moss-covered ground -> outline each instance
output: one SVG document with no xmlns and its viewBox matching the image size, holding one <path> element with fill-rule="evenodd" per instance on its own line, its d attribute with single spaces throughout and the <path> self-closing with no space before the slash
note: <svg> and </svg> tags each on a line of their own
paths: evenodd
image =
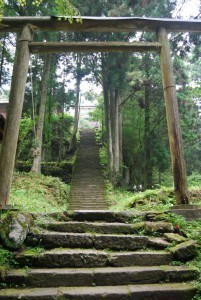
<svg viewBox="0 0 201 300">
<path fill-rule="evenodd" d="M 63 183 L 59 178 L 55 177 L 40 175 L 40 176 L 33 174 L 35 173 L 16 173 L 14 174 L 9 204 L 19 209 L 20 211 L 32 213 L 47 213 L 60 212 L 68 209 L 68 203 L 70 187 L 69 185 Z"/>
</svg>

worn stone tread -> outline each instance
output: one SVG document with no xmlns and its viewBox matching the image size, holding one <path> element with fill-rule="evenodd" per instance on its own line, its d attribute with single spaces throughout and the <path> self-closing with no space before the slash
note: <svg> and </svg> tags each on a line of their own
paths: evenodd
<svg viewBox="0 0 201 300">
<path fill-rule="evenodd" d="M 2 282 L 12 286 L 16 285 L 20 286 L 39 287 L 48 287 L 71 286 L 91 286 L 95 285 L 98 286 L 118 285 L 121 281 L 121 285 L 136 284 L 155 283 L 161 281 L 175 282 L 195 279 L 199 272 L 194 269 L 181 266 L 169 266 L 161 266 L 141 267 L 137 266 L 127 267 L 88 268 L 56 268 L 52 269 L 48 268 L 47 269 L 9 270 L 0 278 Z"/>
<path fill-rule="evenodd" d="M 63 299 L 92 300 L 104 299 L 113 300 L 111 299 L 120 300 L 134 299 L 137 300 L 174 300 L 178 299 L 187 300 L 192 300 L 193 296 L 194 296 L 196 291 L 195 287 L 189 284 L 175 283 L 167 284 L 157 284 L 135 285 L 106 286 L 86 287 L 70 287 L 48 288 L 16 289 L 9 289 L 0 291 L 0 299 L 7 299 L 11 300 L 16 299 L 40 299 L 44 300 L 55 299 Z"/>
<path fill-rule="evenodd" d="M 39 234 L 35 235 L 29 239 L 29 244 L 33 239 L 34 243 L 36 238 L 40 244 L 46 248 L 63 247 L 67 247 L 72 248 L 77 247 L 101 249 L 122 250 L 132 250 L 141 249 L 145 248 L 148 244 L 148 237 L 144 236 L 134 235 L 112 234 L 80 233 L 76 233 L 56 232 L 49 231 Z M 168 242 L 165 243 L 169 244 Z"/>
<path fill-rule="evenodd" d="M 85 210 L 81 210 L 80 208 L 80 210 L 65 212 L 65 215 L 74 221 L 99 221 L 111 223 L 115 222 L 128 223 L 132 218 L 141 216 L 144 214 L 142 213 L 137 213 L 133 214 L 129 212 L 114 212 L 110 210 L 89 210 L 91 209 Z"/>
<path fill-rule="evenodd" d="M 47 251 L 45 251 L 37 256 L 29 254 L 23 253 L 17 254 L 16 259 L 20 266 L 24 266 L 25 265 L 35 267 L 39 267 L 46 268 L 50 266 L 53 268 L 62 267 L 62 268 L 67 267 L 85 267 L 102 267 L 111 266 L 115 267 L 134 266 L 152 266 L 165 265 L 169 264 L 173 259 L 172 253 L 165 251 L 120 251 L 117 252 L 113 251 L 110 252 L 92 249 L 70 249 L 58 248 Z"/>
<path fill-rule="evenodd" d="M 79 222 L 75 221 L 65 222 L 58 222 L 54 221 L 56 222 L 50 222 L 44 223 L 43 222 L 42 227 L 49 229 L 47 230 L 52 230 L 60 232 L 72 232 L 77 233 L 94 232 L 98 233 L 115 234 L 123 233 L 124 234 L 130 234 L 137 233 L 137 230 L 131 224 L 119 223 L 113 223 L 93 222 Z"/>
</svg>

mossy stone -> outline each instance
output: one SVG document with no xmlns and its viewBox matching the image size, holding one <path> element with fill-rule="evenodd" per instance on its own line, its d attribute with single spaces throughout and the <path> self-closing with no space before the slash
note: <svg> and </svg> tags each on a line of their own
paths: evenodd
<svg viewBox="0 0 201 300">
<path fill-rule="evenodd" d="M 197 249 L 196 242 L 192 240 L 191 240 L 184 242 L 177 245 L 169 249 L 173 255 L 175 259 L 177 259 L 183 261 L 187 261 L 195 257 L 197 253 Z"/>
</svg>

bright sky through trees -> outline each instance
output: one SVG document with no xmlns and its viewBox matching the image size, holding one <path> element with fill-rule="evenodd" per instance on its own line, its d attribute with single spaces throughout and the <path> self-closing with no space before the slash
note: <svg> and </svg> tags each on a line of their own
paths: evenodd
<svg viewBox="0 0 201 300">
<path fill-rule="evenodd" d="M 199 0 L 177 0 L 177 7 L 174 13 L 173 14 L 173 18 L 181 17 L 184 18 L 190 18 L 199 17 L 199 15 L 201 12 L 201 1 Z"/>
</svg>

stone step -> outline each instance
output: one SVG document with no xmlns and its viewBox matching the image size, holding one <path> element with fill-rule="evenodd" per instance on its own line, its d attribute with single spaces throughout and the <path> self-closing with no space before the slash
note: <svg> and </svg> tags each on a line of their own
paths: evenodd
<svg viewBox="0 0 201 300">
<path fill-rule="evenodd" d="M 83 193 L 80 191 L 76 191 L 78 190 L 74 191 L 72 190 L 71 194 L 73 197 L 77 197 L 80 203 L 81 201 L 82 203 L 83 199 L 90 199 L 92 201 L 97 201 L 101 199 L 102 199 L 102 202 L 105 197 L 105 194 L 103 193 L 98 193 L 94 191 L 88 191 L 88 193 L 84 192 Z"/>
<path fill-rule="evenodd" d="M 79 187 L 75 186 L 75 188 L 72 184 L 72 193 L 80 192 L 78 193 L 82 194 L 88 192 L 87 191 L 91 193 L 93 192 L 95 194 L 92 196 L 96 197 L 96 193 L 97 195 L 100 194 L 105 194 L 105 192 L 103 188 L 97 189 L 99 188 L 94 187 L 90 188 L 92 187 L 87 186 L 87 183 L 82 184 L 78 183 L 79 185 Z M 83 189 L 87 189 L 87 190 L 85 190 Z M 82 192 L 83 190 L 83 193 Z"/>
<path fill-rule="evenodd" d="M 6 285 L 12 287 L 16 286 L 43 287 L 75 286 L 108 286 L 112 285 L 115 286 L 121 284 L 120 285 L 153 283 L 162 282 L 181 282 L 184 280 L 194 280 L 198 275 L 198 271 L 192 268 L 188 268 L 181 266 L 164 266 L 142 267 L 135 267 L 123 267 L 91 268 L 86 268 L 82 269 L 78 268 L 74 269 L 65 268 L 57 269 L 30 269 L 26 270 L 22 269 L 16 270 L 9 270 L 5 272 L 1 279 L 1 282 Z"/>
<path fill-rule="evenodd" d="M 80 207 L 78 208 L 85 207 L 83 208 L 89 207 L 87 208 L 95 210 L 96 206 L 98 209 L 103 208 L 101 209 L 106 209 L 107 207 L 106 203 L 103 202 L 102 204 L 101 202 L 99 206 L 98 202 L 89 202 L 86 198 L 87 202 L 86 203 L 82 203 L 85 201 L 79 203 L 79 202 L 75 204 L 74 202 L 73 204 L 73 202 L 68 205 L 75 207 L 73 208 Z"/>
<path fill-rule="evenodd" d="M 41 227 L 46 228 L 46 229 L 61 232 L 69 232 L 80 233 L 93 232 L 107 234 L 136 234 L 138 233 L 136 224 L 130 225 L 132 224 L 116 223 L 111 223 L 89 222 L 79 222 L 75 221 L 65 222 L 58 222 L 54 221 L 56 222 L 49 222 L 41 224 Z"/>
<path fill-rule="evenodd" d="M 103 198 L 105 195 L 105 193 L 103 192 L 98 191 L 89 189 L 88 192 L 82 192 L 82 190 L 72 189 L 71 194 L 73 196 L 78 196 L 80 200 L 81 201 L 83 197 L 87 198 L 87 197 L 95 200 L 99 198 Z"/>
<path fill-rule="evenodd" d="M 135 250 L 147 248 L 149 244 L 149 237 L 145 236 L 134 235 L 112 234 L 78 233 L 74 233 L 56 232 L 49 231 L 42 233 L 38 234 L 30 233 L 27 238 L 27 244 L 34 246 L 40 245 L 39 244 L 47 249 L 58 247 L 63 247 L 74 248 L 78 247 L 83 248 L 108 249 L 113 250 Z M 167 247 L 171 244 L 167 243 Z"/>
<path fill-rule="evenodd" d="M 115 212 L 108 210 L 96 210 L 98 211 L 92 210 L 85 211 L 79 210 L 76 211 L 68 213 L 67 211 L 63 213 L 70 219 L 76 221 L 99 221 L 111 223 L 112 222 L 120 222 L 127 223 L 131 221 L 132 219 L 137 218 L 138 218 L 144 214 L 142 213 L 138 213 L 132 214 L 129 212 Z"/>
<path fill-rule="evenodd" d="M 87 192 L 82 192 L 78 190 L 71 190 L 71 196 L 77 199 L 78 202 L 79 200 L 79 203 L 85 201 L 82 199 L 88 199 L 92 202 L 96 202 L 97 200 L 99 203 L 100 199 L 103 203 L 105 200 L 104 201 L 105 197 L 105 193 L 95 192 L 97 191 L 91 191 L 91 190 Z"/>
<path fill-rule="evenodd" d="M 95 300 L 101 299 L 112 300 L 112 299 L 119 300 L 135 299 L 136 300 L 175 300 L 179 299 L 186 300 L 192 300 L 196 292 L 196 288 L 193 285 L 180 283 L 167 283 L 165 284 L 156 284 L 134 285 L 105 286 L 88 287 L 70 287 L 48 288 L 16 289 L 8 289 L 0 291 L 0 299 L 6 300 L 7 299 L 11 300 L 16 299 L 42 299 L 40 300 L 58 299 Z"/>
<path fill-rule="evenodd" d="M 100 201 L 104 203 L 105 202 L 104 198 L 105 200 L 105 194 L 98 194 L 97 196 L 97 193 L 93 192 L 90 191 L 89 193 L 85 193 L 77 192 L 72 191 L 71 194 L 72 197 L 76 198 L 79 203 L 81 203 L 85 204 L 84 200 L 87 200 L 93 203 L 94 202 L 98 202 Z M 76 205 L 76 202 L 75 203 Z"/>
<path fill-rule="evenodd" d="M 96 193 L 94 193 L 90 195 L 91 194 L 87 194 L 85 195 L 84 193 L 80 193 L 81 192 L 77 193 L 73 193 L 73 197 L 78 199 L 78 203 L 80 204 L 81 203 L 85 204 L 84 200 L 83 199 L 90 201 L 90 203 L 97 202 L 99 203 L 100 199 L 104 204 L 104 200 L 102 200 L 106 197 L 105 196 L 104 194 L 96 196 Z"/>
<path fill-rule="evenodd" d="M 81 200 L 83 196 L 84 197 L 88 196 L 95 199 L 99 197 L 103 197 L 105 196 L 105 192 L 103 191 L 99 191 L 95 189 L 88 189 L 88 193 L 87 191 L 83 191 L 82 193 L 82 189 L 72 188 L 71 193 L 71 195 L 75 196 L 78 195 Z M 83 187 L 83 188 L 87 188 L 85 187 L 87 186 Z"/>
<path fill-rule="evenodd" d="M 69 203 L 75 206 L 97 206 L 97 204 L 99 208 L 99 203 L 100 201 L 100 206 L 105 206 L 107 208 L 106 202 L 103 199 L 103 197 L 99 198 L 98 197 L 95 201 L 94 198 L 90 198 L 86 196 L 87 197 L 82 197 L 82 199 L 81 201 L 79 196 L 75 196 L 74 199 L 74 201 L 72 201 Z M 104 208 L 103 209 L 104 211 Z"/>
<path fill-rule="evenodd" d="M 78 206 L 79 207 L 83 206 L 84 207 L 88 206 L 90 208 L 91 206 L 94 210 L 94 207 L 98 207 L 100 210 L 101 206 L 104 210 L 104 208 L 108 208 L 107 207 L 106 203 L 102 202 L 101 201 L 100 206 L 98 202 L 92 202 L 87 199 L 85 200 L 87 201 L 86 204 L 83 200 L 83 202 L 79 202 L 75 204 L 76 203 L 71 203 L 69 204 L 74 206 L 74 207 Z"/>
<path fill-rule="evenodd" d="M 98 203 L 105 203 L 104 198 L 105 198 L 104 195 L 96 197 L 95 196 L 85 195 L 82 194 L 82 196 L 77 195 L 73 195 L 73 197 L 77 199 L 77 202 L 74 202 L 74 204 L 78 204 L 76 203 L 82 204 L 86 204 L 91 203 L 89 204 Z M 86 203 L 84 201 L 85 199 Z"/>
<path fill-rule="evenodd" d="M 51 222 L 47 222 L 38 225 L 42 228 L 53 231 L 57 232 L 70 233 L 88 233 L 99 234 L 97 233 L 105 234 L 109 234 L 113 235 L 118 234 L 141 234 L 143 230 L 147 234 L 151 234 L 153 228 L 155 233 L 168 233 L 172 228 L 171 224 L 166 222 L 137 222 L 132 224 L 118 223 L 114 223 L 92 222 L 86 222 L 70 221 L 66 222 L 53 221 Z M 152 239 L 163 239 L 159 237 L 156 238 L 152 237 Z M 180 235 L 175 235 L 179 238 L 181 238 Z"/>
<path fill-rule="evenodd" d="M 155 266 L 166 265 L 170 264 L 173 260 L 173 256 L 170 252 L 166 251 L 136 251 L 132 252 L 126 251 L 119 252 L 111 251 L 105 251 L 90 249 L 71 249 L 57 248 L 39 253 L 37 256 L 35 252 L 26 251 L 26 250 L 18 254 L 16 254 L 15 258 L 18 263 L 21 267 L 25 266 L 29 266 L 43 268 L 49 268 L 50 266 L 53 268 L 84 268 L 107 267 L 114 267 L 137 266 Z"/>
<path fill-rule="evenodd" d="M 82 193 L 83 188 L 87 188 L 86 187 L 86 185 L 82 188 L 78 188 L 80 189 L 74 188 L 72 187 L 71 193 L 73 196 L 78 195 L 79 195 L 81 199 L 84 195 L 85 197 L 85 194 L 90 196 L 94 198 L 95 199 L 99 196 L 103 197 L 105 194 L 106 193 L 102 190 L 98 190 L 94 188 L 95 189 L 90 189 L 89 187 L 88 192 L 84 191 Z"/>
<path fill-rule="evenodd" d="M 90 209 L 93 210 L 101 210 L 105 208 L 106 208 L 108 207 L 104 206 L 99 207 L 98 205 L 93 207 L 89 205 L 84 206 L 80 205 L 76 206 L 70 205 L 70 210 L 75 211 L 78 209 L 86 210 L 86 211 Z"/>
<path fill-rule="evenodd" d="M 104 199 L 102 198 L 101 197 L 99 201 L 97 198 L 95 202 L 94 199 L 95 198 L 90 199 L 88 198 L 84 198 L 83 196 L 83 199 L 81 201 L 79 200 L 72 202 L 69 203 L 75 206 L 97 206 L 98 204 L 98 207 L 105 206 L 103 207 L 107 207 L 106 202 L 102 200 Z M 77 198 L 77 196 L 73 199 L 79 199 L 81 198 Z M 99 204 L 100 202 L 100 206 Z"/>
<path fill-rule="evenodd" d="M 100 165 L 99 152 L 99 148 L 96 142 L 95 135 L 93 131 L 88 132 L 90 133 L 85 132 L 81 136 L 76 158 L 76 162 L 74 168 L 72 181 L 71 192 L 71 198 L 70 209 L 73 210 L 81 209 L 84 210 L 98 210 L 107 208 L 106 204 L 101 203 L 105 197 L 105 193 L 104 192 L 105 188 L 104 179 L 102 171 L 102 166 Z"/>
</svg>

